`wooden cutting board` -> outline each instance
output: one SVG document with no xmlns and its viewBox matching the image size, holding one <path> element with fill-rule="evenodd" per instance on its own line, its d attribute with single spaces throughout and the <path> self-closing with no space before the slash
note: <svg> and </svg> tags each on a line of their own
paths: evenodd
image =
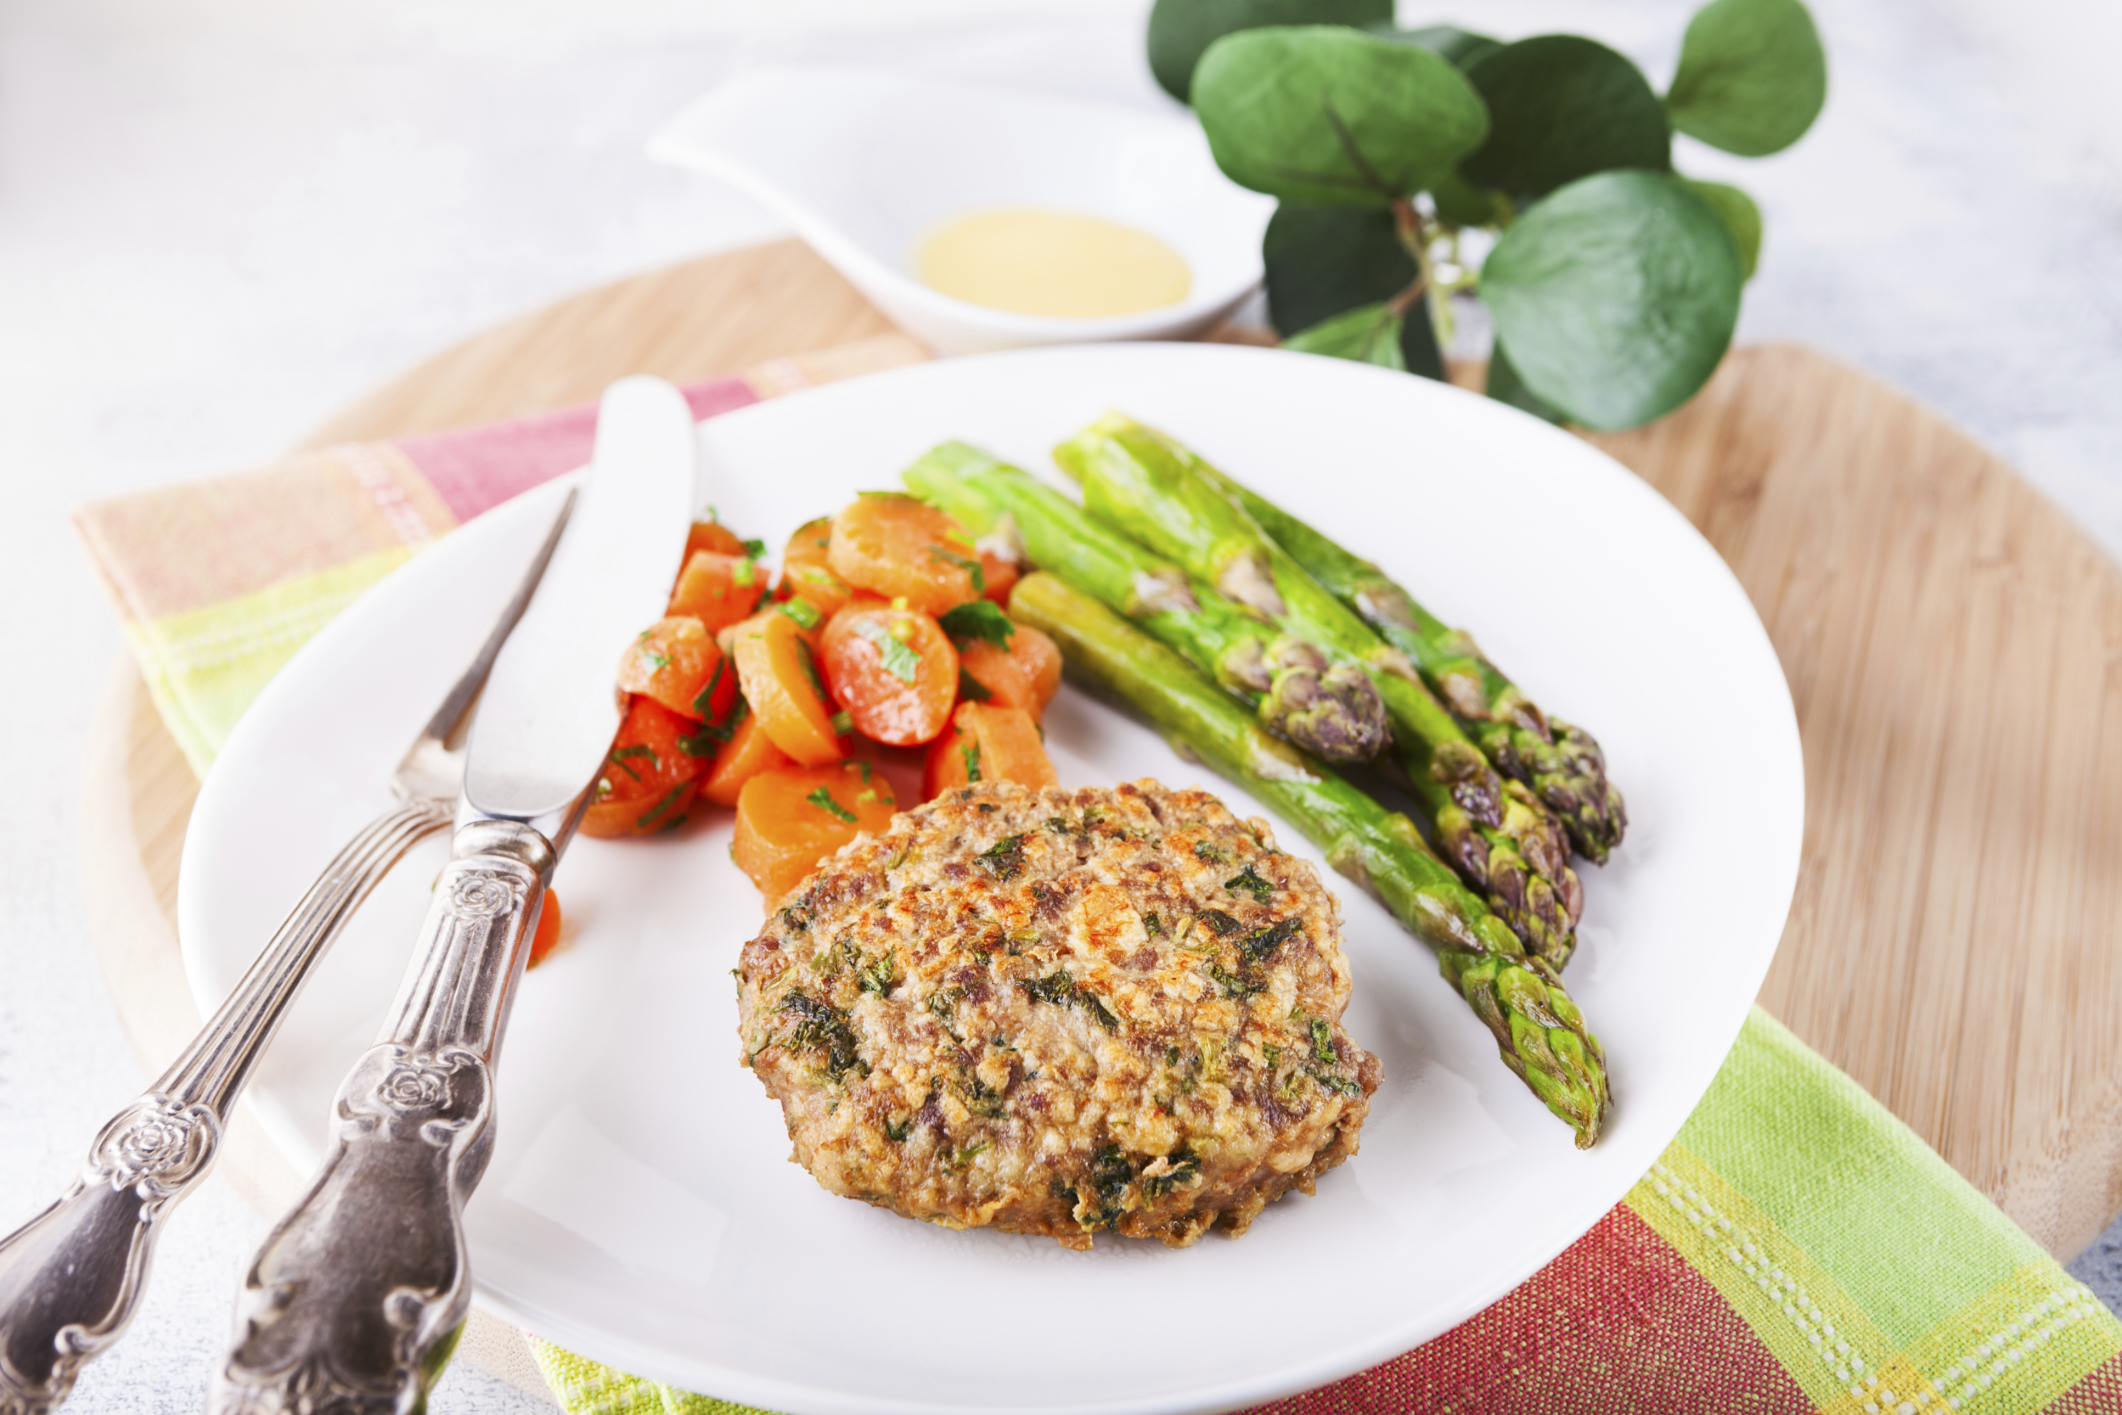
<svg viewBox="0 0 2122 1415">
<path fill-rule="evenodd" d="M 1591 438 L 1675 502 L 1733 567 L 1768 627 L 1796 700 L 1806 756 L 1807 828 L 1797 898 L 1761 1003 L 1872 1092 L 2060 1259 L 2075 1256 L 2122 1206 L 2122 660 L 2122 571 L 2010 468 L 1908 398 L 1807 349 L 1771 345 L 1737 350 L 1691 405 L 1646 430 Z M 588 401 L 612 378 L 641 371 L 689 381 L 889 330 L 882 317 L 802 245 L 785 241 L 701 259 L 577 296 L 468 340 L 355 404 L 318 431 L 310 445 L 427 430 Z M 173 922 L 176 860 L 195 785 L 126 665 L 120 666 L 94 733 L 82 849 L 105 976 L 145 1060 L 158 1067 L 198 1025 L 177 966 Z M 265 1175 L 276 1158 L 252 1147 L 222 1165 Z M 233 1175 L 267 1202 L 289 1180 Z M 1701 920 L 1705 948 L 1716 946 L 1715 919 Z"/>
</svg>

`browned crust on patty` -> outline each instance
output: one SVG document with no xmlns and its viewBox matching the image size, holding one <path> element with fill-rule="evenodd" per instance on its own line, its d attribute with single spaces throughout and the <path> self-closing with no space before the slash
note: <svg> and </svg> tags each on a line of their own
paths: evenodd
<svg viewBox="0 0 2122 1415">
<path fill-rule="evenodd" d="M 883 837 L 862 836 L 825 863 L 743 951 L 737 972 L 743 1058 L 783 1108 L 796 1159 L 828 1190 L 952 1228 L 990 1226 L 1088 1248 L 1099 1230 L 1187 1246 L 1212 1225 L 1239 1235 L 1266 1204 L 1353 1155 L 1379 1067 L 1339 1026 L 1351 990 L 1336 901 L 1309 864 L 1279 851 L 1266 821 L 1239 822 L 1214 796 L 1142 782 L 1111 788 L 1029 790 L 1005 783 L 964 788 L 896 818 Z"/>
</svg>

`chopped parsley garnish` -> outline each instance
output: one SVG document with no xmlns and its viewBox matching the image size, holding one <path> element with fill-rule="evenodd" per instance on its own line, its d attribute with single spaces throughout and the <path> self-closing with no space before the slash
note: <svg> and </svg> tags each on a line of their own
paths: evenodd
<svg viewBox="0 0 2122 1415">
<path fill-rule="evenodd" d="M 968 781 L 974 783 L 981 782 L 983 778 L 980 763 L 982 757 L 977 741 L 959 749 L 966 771 Z"/>
<path fill-rule="evenodd" d="M 688 754 L 695 757 L 710 757 L 716 754 L 720 745 L 726 744 L 749 713 L 748 704 L 739 697 L 729 715 L 720 723 L 704 722 L 696 733 L 678 738 L 678 746 Z"/>
<path fill-rule="evenodd" d="M 1076 1006 L 1085 1009 L 1098 1025 L 1109 1032 L 1118 1030 L 1118 1021 L 1095 995 L 1082 989 L 1065 970 L 1058 970 L 1043 978 L 1018 981 L 1018 985 L 1034 1000 L 1061 1007 Z"/>
<path fill-rule="evenodd" d="M 645 758 L 653 764 L 660 765 L 660 759 L 654 749 L 644 744 L 635 745 L 616 749 L 611 752 L 609 758 L 611 763 L 627 773 L 634 781 L 639 782 L 644 779 L 639 771 L 627 764 L 629 759 Z"/>
<path fill-rule="evenodd" d="M 1145 915 L 1143 920 L 1146 933 L 1152 936 L 1163 936 L 1164 928 L 1158 913 L 1153 911 Z"/>
<path fill-rule="evenodd" d="M 1021 833 L 1004 837 L 974 858 L 997 880 L 1006 883 L 1022 872 L 1024 865 L 1025 838 Z"/>
<path fill-rule="evenodd" d="M 1307 1073 L 1323 1087 L 1333 1092 L 1353 1098 L 1360 1097 L 1363 1093 L 1359 1084 L 1350 1079 L 1322 1072 L 1316 1069 L 1308 1069 Z"/>
<path fill-rule="evenodd" d="M 1265 983 L 1230 973 L 1219 965 L 1211 964 L 1207 970 L 1212 980 L 1216 982 L 1226 998 L 1243 998 L 1264 991 Z"/>
<path fill-rule="evenodd" d="M 959 670 L 957 691 L 959 700 L 984 703 L 992 700 L 993 694 L 987 687 L 971 676 L 969 672 L 961 665 Z"/>
<path fill-rule="evenodd" d="M 931 558 L 955 565 L 968 573 L 973 591 L 976 595 L 985 593 L 986 583 L 983 569 L 978 559 L 956 554 L 938 546 L 930 549 Z"/>
<path fill-rule="evenodd" d="M 800 992 L 792 992 L 779 1006 L 780 1013 L 794 1015 L 798 1020 L 785 1041 L 791 1050 L 817 1050 L 823 1051 L 827 1076 L 837 1083 L 849 1070 L 859 1068 L 866 1075 L 870 1067 L 858 1055 L 857 1040 L 844 1015 L 832 1006 Z"/>
<path fill-rule="evenodd" d="M 858 969 L 859 985 L 862 991 L 881 997 L 889 996 L 896 977 L 896 955 L 888 949 L 875 963 Z"/>
<path fill-rule="evenodd" d="M 908 1117 L 902 1120 L 887 1120 L 883 1128 L 887 1140 L 893 1143 L 903 1143 L 910 1133 L 913 1117 Z"/>
<path fill-rule="evenodd" d="M 1219 936 L 1227 936 L 1238 931 L 1242 927 L 1234 917 L 1225 911 L 1211 908 L 1200 911 L 1195 917 Z"/>
<path fill-rule="evenodd" d="M 830 721 L 836 735 L 847 735 L 855 729 L 850 712 L 843 710 L 833 715 Z"/>
<path fill-rule="evenodd" d="M 1193 854 L 1201 861 L 1213 864 L 1228 864 L 1229 855 L 1221 848 L 1207 841 L 1197 841 L 1192 848 Z"/>
<path fill-rule="evenodd" d="M 1273 898 L 1274 886 L 1259 875 L 1253 865 L 1249 863 L 1238 875 L 1224 882 L 1223 886 L 1226 891 L 1251 893 L 1258 902 L 1267 903 Z"/>
<path fill-rule="evenodd" d="M 754 560 L 763 559 L 767 551 L 766 543 L 761 539 L 754 538 L 743 541 L 742 545 L 744 553 L 747 557 Z"/>
<path fill-rule="evenodd" d="M 718 658 L 716 666 L 707 684 L 696 697 L 693 704 L 697 716 L 704 721 L 711 718 L 713 714 L 713 700 L 720 685 L 729 669 L 729 662 L 726 658 Z"/>
<path fill-rule="evenodd" d="M 1266 928 L 1253 932 L 1239 942 L 1238 947 L 1240 953 L 1247 962 L 1257 963 L 1272 955 L 1283 943 L 1302 930 L 1302 919 L 1293 915 Z"/>
<path fill-rule="evenodd" d="M 1339 1059 L 1332 1042 L 1330 1025 L 1323 1019 L 1311 1019 L 1309 1027 L 1313 1055 L 1315 1059 L 1324 1064 L 1333 1064 Z"/>
<path fill-rule="evenodd" d="M 688 779 L 671 788 L 651 810 L 637 819 L 636 826 L 645 829 L 651 827 L 671 809 L 694 783 Z M 685 813 L 681 812 L 667 821 L 667 827 L 679 824 L 684 818 Z"/>
<path fill-rule="evenodd" d="M 879 650 L 885 670 L 903 682 L 910 684 L 917 682 L 920 658 L 905 642 L 870 618 L 860 618 L 853 623 L 855 632 Z"/>
<path fill-rule="evenodd" d="M 798 596 L 781 602 L 778 607 L 779 611 L 806 630 L 815 629 L 822 621 L 822 615 L 818 608 L 802 597 Z"/>
<path fill-rule="evenodd" d="M 996 604 L 984 598 L 954 607 L 939 618 L 940 625 L 955 642 L 984 641 L 1004 650 L 1008 649 L 1016 627 Z"/>
<path fill-rule="evenodd" d="M 828 788 L 821 785 L 808 795 L 805 799 L 807 803 L 849 824 L 857 823 L 858 817 L 843 807 L 832 797 Z"/>
</svg>

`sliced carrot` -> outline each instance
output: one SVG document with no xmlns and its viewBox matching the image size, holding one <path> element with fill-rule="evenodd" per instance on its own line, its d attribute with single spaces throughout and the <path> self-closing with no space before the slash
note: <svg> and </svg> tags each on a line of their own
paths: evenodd
<svg viewBox="0 0 2122 1415">
<path fill-rule="evenodd" d="M 729 739 L 716 754 L 699 790 L 700 798 L 720 806 L 735 807 L 744 784 L 763 771 L 795 765 L 760 728 L 759 719 L 740 702 Z"/>
<path fill-rule="evenodd" d="M 708 761 L 687 748 L 697 724 L 649 697 L 634 694 L 597 783 L 581 829 L 588 835 L 606 837 L 652 833 L 675 825 L 685 819 L 699 777 Z"/>
<path fill-rule="evenodd" d="M 545 893 L 535 929 L 527 964 L 527 968 L 535 968 L 550 954 L 559 941 L 562 923 L 561 907 L 555 891 L 548 889 Z"/>
<path fill-rule="evenodd" d="M 767 576 L 755 561 L 743 555 L 733 555 L 711 550 L 698 550 L 689 555 L 673 593 L 668 613 L 699 618 L 711 634 L 754 613 L 768 589 Z"/>
<path fill-rule="evenodd" d="M 828 767 L 775 769 L 756 774 L 746 783 L 739 797 L 731 858 L 759 887 L 771 910 L 815 870 L 819 862 L 863 832 L 882 833 L 896 808 L 890 784 L 866 762 L 848 762 Z"/>
<path fill-rule="evenodd" d="M 706 550 L 730 556 L 743 557 L 750 553 L 746 543 L 731 530 L 711 518 L 694 522 L 690 528 L 685 554 L 687 561 L 695 551 Z"/>
<path fill-rule="evenodd" d="M 981 550 L 977 557 L 981 565 L 985 582 L 984 597 L 1000 607 L 1007 608 L 1010 593 L 1021 574 L 1020 568 L 1015 562 L 1004 559 L 987 550 Z"/>
<path fill-rule="evenodd" d="M 719 721 L 733 705 L 737 691 L 734 669 L 700 620 L 684 616 L 668 616 L 644 632 L 622 657 L 617 684 L 624 691 L 648 695 L 672 710 L 697 721 Z"/>
<path fill-rule="evenodd" d="M 801 598 L 819 611 L 827 621 L 855 597 L 858 592 L 823 565 L 798 564 L 786 567 L 776 593 L 776 598 L 783 601 Z"/>
<path fill-rule="evenodd" d="M 1062 675 L 1062 655 L 1051 639 L 1038 629 L 1022 624 L 1012 624 L 1006 649 L 987 639 L 968 639 L 957 644 L 963 676 L 989 695 L 984 699 L 997 705 L 1022 709 L 1037 722 L 1057 691 Z M 969 690 L 962 696 L 976 698 Z"/>
<path fill-rule="evenodd" d="M 980 752 L 977 732 L 966 713 L 978 704 L 967 703 L 959 706 L 953 714 L 951 722 L 929 747 L 924 763 L 922 791 L 923 802 L 932 801 L 950 790 L 969 785 L 984 778 L 980 771 Z"/>
<path fill-rule="evenodd" d="M 910 496 L 896 493 L 865 494 L 833 519 L 828 567 L 853 586 L 869 589 L 889 599 L 905 598 L 910 606 L 935 616 L 983 595 L 987 584 L 974 542 L 950 517 Z"/>
<path fill-rule="evenodd" d="M 796 621 L 778 610 L 758 615 L 738 628 L 733 640 L 733 651 L 744 696 L 767 736 L 796 762 L 806 766 L 823 766 L 847 755 L 807 643 Z"/>
<path fill-rule="evenodd" d="M 950 727 L 932 745 L 924 769 L 924 800 L 931 800 L 953 788 L 986 781 L 1009 781 L 1034 789 L 1059 784 L 1050 761 L 1045 754 L 1035 721 L 1022 709 L 978 703 L 961 703 L 953 714 Z"/>
<path fill-rule="evenodd" d="M 792 534 L 785 550 L 782 563 L 784 574 L 799 566 L 811 566 L 829 570 L 829 550 L 833 520 L 829 517 L 820 517 L 802 525 Z"/>
<path fill-rule="evenodd" d="M 959 657 L 949 638 L 931 616 L 910 609 L 848 606 L 835 615 L 825 631 L 819 659 L 830 694 L 847 712 L 856 730 L 888 746 L 911 746 L 931 741 L 948 723 L 958 687 Z"/>
</svg>

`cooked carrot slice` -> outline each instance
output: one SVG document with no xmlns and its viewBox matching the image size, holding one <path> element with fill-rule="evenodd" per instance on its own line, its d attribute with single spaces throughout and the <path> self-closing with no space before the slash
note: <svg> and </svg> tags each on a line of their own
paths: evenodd
<svg viewBox="0 0 2122 1415">
<path fill-rule="evenodd" d="M 809 566 L 829 570 L 829 550 L 833 520 L 829 517 L 820 517 L 802 525 L 792 534 L 785 550 L 782 563 L 784 575 L 799 566 Z"/>
<path fill-rule="evenodd" d="M 695 551 L 706 550 L 730 556 L 743 557 L 753 552 L 751 548 L 731 530 L 712 519 L 694 521 L 690 529 L 685 554 L 687 561 Z"/>
<path fill-rule="evenodd" d="M 937 738 L 929 752 L 924 771 L 924 800 L 931 800 L 953 788 L 986 781 L 1009 781 L 1034 789 L 1059 784 L 1032 717 L 1021 709 L 978 703 L 961 703 L 953 713 L 950 728 Z"/>
<path fill-rule="evenodd" d="M 581 829 L 588 835 L 607 837 L 649 833 L 668 828 L 684 820 L 699 776 L 707 764 L 705 749 L 697 755 L 686 745 L 703 746 L 692 737 L 696 724 L 646 695 L 634 695 L 598 780 Z"/>
<path fill-rule="evenodd" d="M 818 863 L 863 832 L 880 833 L 886 828 L 896 807 L 890 785 L 867 762 L 848 762 L 829 767 L 776 769 L 756 774 L 746 783 L 739 797 L 732 859 L 759 887 L 771 910 L 814 871 Z"/>
<path fill-rule="evenodd" d="M 784 602 L 800 598 L 816 609 L 827 622 L 855 597 L 857 591 L 823 565 L 797 564 L 786 568 L 776 592 L 776 598 Z"/>
<path fill-rule="evenodd" d="M 1051 639 L 1035 627 L 1011 623 L 1007 648 L 984 638 L 962 640 L 958 645 L 962 675 L 987 694 L 986 702 L 1022 709 L 1037 722 L 1057 691 L 1062 675 L 1062 657 Z M 962 696 L 979 701 L 977 693 L 961 690 Z"/>
<path fill-rule="evenodd" d="M 922 795 L 923 802 L 935 800 L 946 792 L 983 779 L 979 769 L 980 753 L 977 732 L 965 713 L 977 704 L 960 704 L 954 712 L 950 723 L 929 747 L 924 763 Z"/>
<path fill-rule="evenodd" d="M 981 565 L 985 582 L 984 597 L 1000 607 L 1007 608 L 1010 593 L 1021 574 L 1020 568 L 1015 562 L 1004 559 L 987 550 L 981 550 L 977 557 Z"/>
<path fill-rule="evenodd" d="M 1045 751 L 1037 724 L 1028 713 L 1020 709 L 976 704 L 976 729 L 979 738 L 981 767 L 985 779 L 1009 781 L 1033 789 L 1059 784 L 1051 762 Z"/>
<path fill-rule="evenodd" d="M 828 563 L 833 572 L 854 586 L 871 590 L 888 599 L 905 598 L 910 606 L 935 616 L 985 594 L 986 580 L 973 540 L 950 517 L 910 496 L 896 493 L 865 494 L 833 519 Z"/>
<path fill-rule="evenodd" d="M 760 728 L 759 720 L 740 700 L 728 740 L 717 753 L 699 788 L 700 798 L 720 806 L 735 807 L 744 784 L 763 771 L 795 765 Z"/>
<path fill-rule="evenodd" d="M 804 766 L 823 766 L 847 755 L 807 643 L 796 621 L 777 609 L 757 616 L 738 627 L 732 643 L 743 695 L 767 736 L 785 753 Z"/>
<path fill-rule="evenodd" d="M 909 609 L 849 606 L 835 615 L 825 631 L 819 659 L 830 694 L 847 712 L 856 730 L 888 746 L 913 746 L 930 741 L 947 725 L 958 690 L 959 657 L 949 638 L 931 616 Z"/>
<path fill-rule="evenodd" d="M 622 657 L 617 684 L 624 691 L 648 695 L 672 710 L 697 721 L 718 721 L 727 714 L 737 695 L 734 669 L 700 620 L 684 616 L 668 616 L 644 632 Z"/>
<path fill-rule="evenodd" d="M 527 964 L 527 968 L 535 968 L 550 954 L 559 941 L 562 922 L 561 908 L 555 891 L 546 889 L 535 929 Z"/>
<path fill-rule="evenodd" d="M 689 554 L 672 596 L 668 613 L 698 618 L 711 634 L 753 614 L 769 588 L 766 574 L 751 558 L 703 549 Z"/>
</svg>

